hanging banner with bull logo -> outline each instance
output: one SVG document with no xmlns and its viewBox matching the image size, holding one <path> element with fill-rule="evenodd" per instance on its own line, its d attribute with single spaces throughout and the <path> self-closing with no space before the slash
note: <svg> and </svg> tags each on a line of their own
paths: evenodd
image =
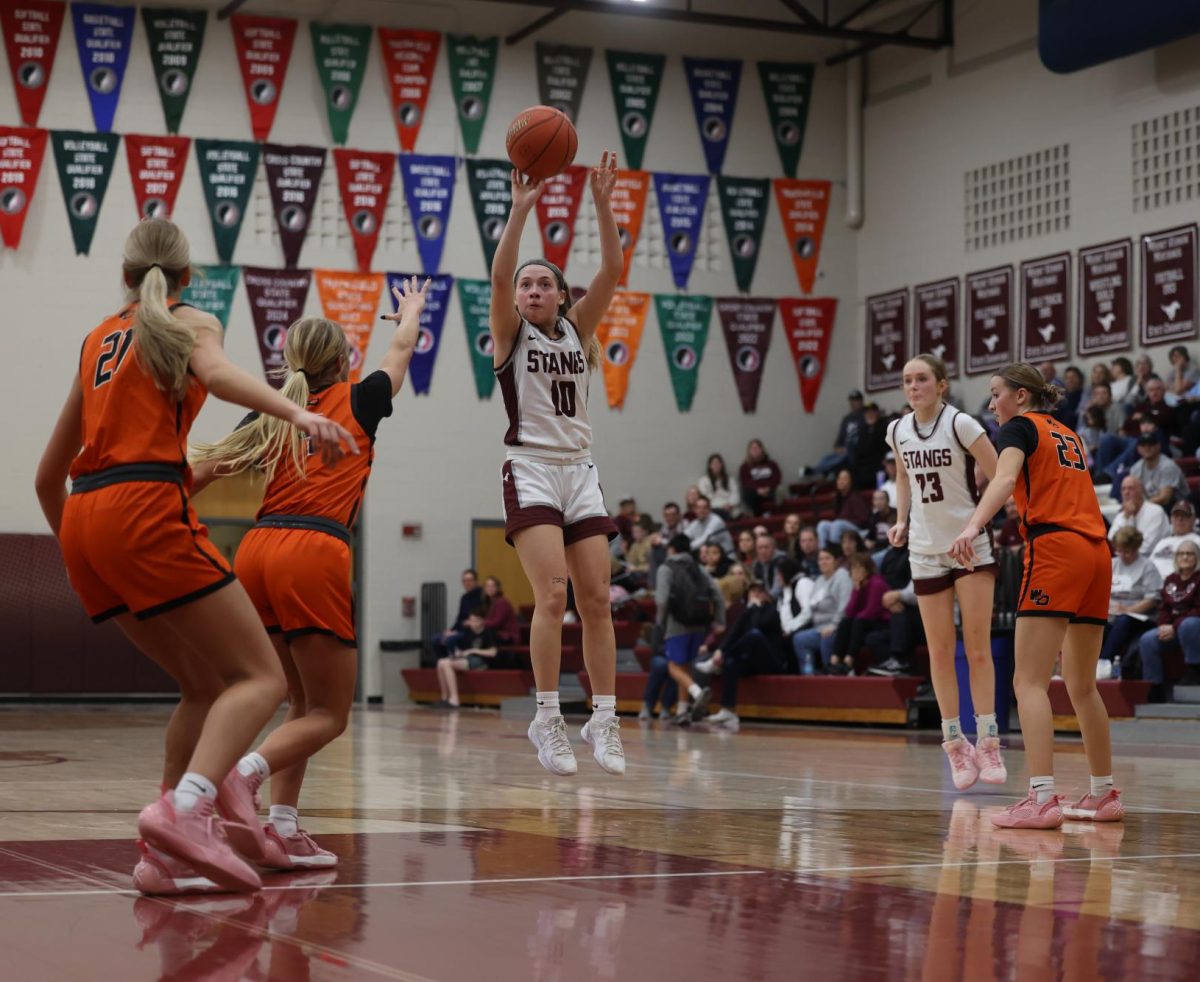
<svg viewBox="0 0 1200 982">
<path fill-rule="evenodd" d="M 430 390 L 431 382 L 454 279 L 450 274 L 436 274 L 431 276 L 425 304 L 420 316 L 420 326 L 418 339 L 409 367 L 409 376 L 412 381 L 412 390 L 415 395 L 427 395 Z M 388 296 L 392 298 L 393 310 L 398 310 L 392 290 L 398 289 L 415 274 L 388 272 L 387 277 Z M 424 282 L 425 276 L 421 275 L 416 277 L 419 285 Z"/>
<path fill-rule="evenodd" d="M 769 298 L 726 297 L 715 299 L 720 318 L 739 397 L 744 412 L 750 414 L 756 411 L 763 370 L 769 349 L 777 302 Z"/>
<path fill-rule="evenodd" d="M 617 174 L 611 197 L 611 206 L 617 225 L 623 252 L 623 271 L 619 282 L 622 287 L 627 285 L 632 258 L 640 233 L 650 179 L 649 172 L 634 170 L 619 170 Z"/>
<path fill-rule="evenodd" d="M 694 260 L 707 200 L 710 180 L 709 175 L 690 175 L 663 173 L 654 173 L 654 183 L 673 280 L 678 289 L 686 290 Z"/>
<path fill-rule="evenodd" d="M 565 273 L 576 221 L 584 188 L 588 179 L 588 168 L 574 164 L 560 174 L 548 179 L 536 205 L 537 214 L 542 237 L 544 258 L 554 263 Z"/>
<path fill-rule="evenodd" d="M 1019 360 L 1027 362 L 1061 359 L 1067 357 L 1069 334 L 1069 285 L 1071 258 L 1069 253 L 1061 253 L 1053 256 L 1021 263 L 1021 323 Z"/>
<path fill-rule="evenodd" d="M 808 63 L 757 62 L 770 117 L 772 130 L 784 173 L 788 178 L 795 178 L 802 149 L 811 97 L 815 65 Z"/>
<path fill-rule="evenodd" d="M 129 54 L 134 22 L 134 8 L 82 3 L 72 3 L 71 8 L 79 59 L 96 129 L 102 132 L 111 132 Z"/>
<path fill-rule="evenodd" d="M 263 146 L 263 160 L 286 266 L 293 269 L 296 265 L 310 224 L 319 184 L 324 167 L 326 151 L 322 147 L 268 145 Z"/>
<path fill-rule="evenodd" d="M 494 255 L 511 210 L 511 161 L 495 159 L 467 159 L 465 163 L 469 190 L 485 259 L 485 267 L 490 271 Z"/>
<path fill-rule="evenodd" d="M 230 263 L 248 205 L 260 157 L 260 145 L 250 142 L 196 139 L 196 154 L 218 256 L 222 263 Z"/>
<path fill-rule="evenodd" d="M 269 137 L 290 63 L 297 23 L 292 19 L 233 14 L 230 20 L 236 52 L 242 76 L 254 139 L 264 143 Z"/>
<path fill-rule="evenodd" d="M 409 153 L 414 151 L 421 128 L 442 34 L 436 32 L 408 29 L 393 29 L 380 27 L 379 32 L 385 77 L 395 125 L 402 150 Z"/>
<path fill-rule="evenodd" d="M 1142 236 L 1141 293 L 1142 298 L 1141 341 L 1143 345 L 1161 344 L 1191 339 L 1197 337 L 1197 224 L 1192 224 Z"/>
<path fill-rule="evenodd" d="M 651 297 L 648 293 L 616 291 L 596 331 L 596 336 L 601 348 L 604 381 L 609 408 L 622 409 L 628 390 L 629 375 L 637 356 Z"/>
<path fill-rule="evenodd" d="M 949 380 L 959 377 L 961 363 L 958 340 L 960 280 L 956 277 L 914 287 L 914 353 L 929 353 L 942 360 Z"/>
<path fill-rule="evenodd" d="M 447 34 L 447 47 L 451 82 L 460 128 L 466 153 L 472 155 L 477 153 L 482 130 L 486 120 L 496 70 L 499 38 L 495 37 L 480 38 L 475 36 Z"/>
<path fill-rule="evenodd" d="M 360 382 L 373 327 L 376 321 L 384 279 L 383 274 L 345 272 L 317 269 L 313 271 L 324 316 L 341 325 L 350 345 L 350 382 Z"/>
<path fill-rule="evenodd" d="M 140 218 L 168 219 L 172 216 L 176 197 L 186 165 L 191 142 L 190 138 L 177 136 L 152 136 L 128 134 L 124 137 L 128 165 Z"/>
<path fill-rule="evenodd" d="M 592 55 L 592 48 L 537 42 L 535 46 L 539 103 L 561 110 L 573 124 L 577 124 L 580 107 Z"/>
<path fill-rule="evenodd" d="M 1132 239 L 1125 239 L 1080 249 L 1078 255 L 1077 354 L 1081 357 L 1112 351 L 1128 350 L 1132 345 Z"/>
<path fill-rule="evenodd" d="M 313 48 L 319 75 L 326 98 L 326 110 L 333 143 L 344 146 L 348 137 L 348 130 L 359 96 L 369 52 L 372 28 L 368 26 L 336 24 L 329 25 L 311 22 L 310 27 Z"/>
<path fill-rule="evenodd" d="M 223 329 L 227 328 L 234 295 L 239 279 L 240 267 L 192 264 L 192 277 L 187 286 L 183 288 L 180 297 L 181 301 L 212 314 L 218 318 Z"/>
<path fill-rule="evenodd" d="M 831 182 L 823 180 L 775 179 L 774 189 L 800 288 L 806 294 L 812 293 L 817 275 L 820 250 L 830 197 Z"/>
<path fill-rule="evenodd" d="M 187 102 L 205 34 L 207 12 L 203 10 L 164 9 L 143 7 L 142 13 L 158 90 L 163 109 L 167 132 L 177 134 Z"/>
<path fill-rule="evenodd" d="M 7 247 L 14 250 L 19 247 L 26 216 L 37 186 L 48 135 L 44 129 L 0 126 L 0 236 Z"/>
<path fill-rule="evenodd" d="M 1011 363 L 1012 327 L 1012 300 L 1013 270 L 1011 265 L 968 274 L 965 280 L 966 304 L 965 322 L 966 336 L 966 372 L 968 376 L 991 371 Z"/>
<path fill-rule="evenodd" d="M 739 178 L 719 175 L 717 179 L 719 199 L 736 281 L 739 291 L 750 292 L 759 254 L 767 209 L 770 184 L 769 179 Z"/>
<path fill-rule="evenodd" d="M 400 154 L 399 163 L 406 199 L 416 235 L 417 245 L 424 273 L 430 275 L 438 272 L 449 220 L 456 174 L 456 160 L 450 156 L 424 156 Z"/>
<path fill-rule="evenodd" d="M 720 174 L 729 141 L 736 103 L 742 65 L 741 60 L 700 59 L 684 57 L 683 62 L 709 174 Z"/>
<path fill-rule="evenodd" d="M 490 399 L 496 380 L 493 360 L 494 344 L 490 329 L 491 280 L 459 279 L 457 281 L 458 294 L 478 398 L 482 400 Z"/>
<path fill-rule="evenodd" d="M 903 367 L 907 360 L 909 294 L 906 288 L 866 298 L 866 365 L 865 390 L 871 392 L 900 387 Z"/>
<path fill-rule="evenodd" d="M 827 361 L 829 347 L 836 319 L 837 298 L 784 298 L 779 301 L 783 329 L 795 364 L 802 401 L 805 411 L 810 414 L 814 411 L 819 394 Z"/>
<path fill-rule="evenodd" d="M 657 317 L 663 342 L 673 390 L 679 412 L 688 412 L 693 403 L 698 381 L 698 373 L 708 336 L 713 300 L 706 296 L 691 296 L 671 294 L 656 294 L 654 298 Z"/>
<path fill-rule="evenodd" d="M 100 210 L 112 172 L 120 139 L 117 134 L 70 131 L 52 131 L 51 139 L 61 187 L 77 255 L 87 255 L 93 238 Z"/>
<path fill-rule="evenodd" d="M 627 166 L 633 170 L 640 170 L 660 88 L 666 56 L 659 54 L 606 50 L 606 56 L 613 95 Z"/>
<path fill-rule="evenodd" d="M 311 270 L 281 270 L 244 266 L 242 272 L 267 382 L 277 389 L 283 387 L 285 362 L 283 353 L 288 329 L 293 322 L 302 316 L 311 282 Z"/>
<path fill-rule="evenodd" d="M 382 225 L 395 169 L 395 155 L 386 152 L 378 153 L 347 149 L 335 148 L 333 152 L 343 209 L 353 240 L 359 271 L 369 272 Z"/>
<path fill-rule="evenodd" d="M 22 121 L 27 126 L 36 127 L 52 70 L 66 7 L 60 0 L 22 0 L 16 4 L 6 3 L 0 6 L 0 29 L 4 34 L 9 66 Z"/>
</svg>

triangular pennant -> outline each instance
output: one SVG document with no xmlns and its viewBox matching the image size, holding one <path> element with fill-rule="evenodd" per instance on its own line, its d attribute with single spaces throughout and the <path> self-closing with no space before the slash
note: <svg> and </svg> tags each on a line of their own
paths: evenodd
<svg viewBox="0 0 1200 982">
<path fill-rule="evenodd" d="M 775 195 L 801 290 L 807 294 L 812 293 L 815 282 L 824 227 L 829 204 L 831 184 L 825 180 L 797 180 L 788 178 L 774 180 Z"/>
<path fill-rule="evenodd" d="M 248 206 L 260 156 L 260 145 L 251 142 L 223 141 L 196 139 L 196 154 L 218 256 L 222 263 L 231 263 L 239 232 Z"/>
<path fill-rule="evenodd" d="M 276 388 L 281 388 L 284 380 L 282 370 L 285 366 L 283 354 L 287 332 L 293 322 L 302 316 L 311 281 L 311 270 L 280 270 L 246 266 L 242 271 L 265 374 L 269 383 Z"/>
<path fill-rule="evenodd" d="M 632 258 L 640 233 L 650 179 L 649 173 L 638 170 L 619 170 L 617 174 L 611 197 L 611 207 L 616 220 L 623 250 L 623 268 L 620 285 L 627 285 Z"/>
<path fill-rule="evenodd" d="M 673 280 L 678 289 L 686 290 L 693 264 L 708 195 L 710 179 L 709 175 L 691 175 L 664 173 L 654 173 L 655 188 Z"/>
<path fill-rule="evenodd" d="M 431 277 L 425 305 L 420 316 L 420 330 L 416 346 L 409 367 L 409 376 L 412 381 L 412 390 L 415 395 L 428 395 L 454 279 L 450 274 L 436 274 Z M 392 297 L 393 309 L 398 309 L 392 291 L 414 275 L 406 273 L 387 273 L 388 294 Z M 419 277 L 419 282 L 423 282 L 424 277 Z"/>
<path fill-rule="evenodd" d="M 128 134 L 124 137 L 128 165 L 140 218 L 169 219 L 173 214 L 175 200 L 185 168 L 191 141 L 189 137 L 171 136 L 152 136 Z"/>
<path fill-rule="evenodd" d="M 564 113 L 572 123 L 577 123 L 580 106 L 592 55 L 592 48 L 537 42 L 535 46 L 538 89 L 540 103 L 557 109 Z"/>
<path fill-rule="evenodd" d="M 741 178 L 718 175 L 717 182 L 720 205 L 738 289 L 743 292 L 750 291 L 759 254 L 767 210 L 770 185 L 769 179 Z"/>
<path fill-rule="evenodd" d="M 290 269 L 296 266 L 310 224 L 319 184 L 325 163 L 326 151 L 320 147 L 267 144 L 263 146 L 263 159 L 286 265 Z"/>
<path fill-rule="evenodd" d="M 369 272 L 383 222 L 395 168 L 395 156 L 391 153 L 362 151 L 336 148 L 333 152 L 344 213 L 352 235 L 359 271 Z"/>
<path fill-rule="evenodd" d="M 77 255 L 87 255 L 93 238 L 100 210 L 113 168 L 120 139 L 120 135 L 69 131 L 52 131 L 51 138 L 61 187 Z"/>
<path fill-rule="evenodd" d="M 628 388 L 629 375 L 637 356 L 651 297 L 650 293 L 616 291 L 595 333 L 603 354 L 603 373 L 609 408 L 619 409 L 623 407 Z"/>
<path fill-rule="evenodd" d="M 784 298 L 779 300 L 783 328 L 796 368 L 802 401 L 806 412 L 810 414 L 814 411 L 827 363 L 827 357 L 836 318 L 837 298 L 822 298 L 802 299 Z"/>
<path fill-rule="evenodd" d="M 180 297 L 182 301 L 216 316 L 223 328 L 227 328 L 234 295 L 239 281 L 239 267 L 224 265 L 207 265 L 193 264 L 190 282 L 182 291 Z"/>
<path fill-rule="evenodd" d="M 43 129 L 0 126 L 0 236 L 7 247 L 14 250 L 19 247 L 26 214 L 35 194 L 48 135 Z"/>
<path fill-rule="evenodd" d="M 772 130 L 785 176 L 795 178 L 802 149 L 811 98 L 815 66 L 811 63 L 789 62 L 758 62 L 758 68 L 772 126 Z"/>
<path fill-rule="evenodd" d="M 576 221 L 582 196 L 588 177 L 588 168 L 573 164 L 562 173 L 547 180 L 536 205 L 536 209 L 542 238 L 544 257 L 554 263 L 565 273 Z"/>
<path fill-rule="evenodd" d="M 720 174 L 730 136 L 739 85 L 742 64 L 740 60 L 685 58 L 683 62 L 709 174 Z"/>
<path fill-rule="evenodd" d="M 111 131 L 129 54 L 134 22 L 134 8 L 72 2 L 71 9 L 78 52 L 85 85 L 89 98 L 96 129 L 103 132 Z"/>
<path fill-rule="evenodd" d="M 698 380 L 698 373 L 708 337 L 712 306 L 712 298 L 705 296 L 687 296 L 672 294 L 656 294 L 654 300 L 672 385 L 679 412 L 689 412 L 693 402 Z"/>
<path fill-rule="evenodd" d="M 400 154 L 399 162 L 406 198 L 416 234 L 417 245 L 424 273 L 428 275 L 438 272 L 448 225 L 456 173 L 455 158 L 448 156 L 424 156 Z"/>
<path fill-rule="evenodd" d="M 233 14 L 230 20 L 236 52 L 241 71 L 254 139 L 260 142 L 266 141 L 269 137 L 285 82 L 298 22 L 292 19 Z"/>
<path fill-rule="evenodd" d="M 762 375 L 769 349 L 777 301 L 767 298 L 726 297 L 715 299 L 742 408 L 745 413 L 755 413 Z"/>
<path fill-rule="evenodd" d="M 490 399 L 495 385 L 495 376 L 493 360 L 494 344 L 490 329 L 490 314 L 491 284 L 489 280 L 459 279 L 456 283 L 478 398 L 482 400 Z"/>
<path fill-rule="evenodd" d="M 469 159 L 465 161 L 469 190 L 472 200 L 486 266 L 489 271 L 498 243 L 508 219 L 511 208 L 511 177 L 512 163 L 506 160 L 484 159 Z"/>
<path fill-rule="evenodd" d="M 401 147 L 406 152 L 414 152 L 424 115 L 442 34 L 437 32 L 407 29 L 382 28 L 378 31 L 381 43 L 384 70 L 393 116 Z"/>
<path fill-rule="evenodd" d="M 166 9 L 142 7 L 142 14 L 157 85 L 168 132 L 174 134 L 178 132 L 190 92 L 205 33 L 207 10 Z"/>
<path fill-rule="evenodd" d="M 31 128 L 37 125 L 53 66 L 66 6 L 58 0 L 24 0 L 19 4 L 0 4 L 0 28 L 4 34 L 9 66 L 22 121 Z"/>
<path fill-rule="evenodd" d="M 632 169 L 640 171 L 662 79 L 665 55 L 657 54 L 607 50 L 606 57 L 620 132 L 627 164 Z"/>
<path fill-rule="evenodd" d="M 482 130 L 486 120 L 497 64 L 499 38 L 447 34 L 447 46 L 451 83 L 460 127 L 466 152 L 472 155 L 477 153 Z"/>
<path fill-rule="evenodd" d="M 370 26 L 337 24 L 322 24 L 311 21 L 310 26 L 312 43 L 318 72 L 326 98 L 326 110 L 333 142 L 339 145 L 346 144 L 349 125 L 357 103 L 368 59 L 372 30 Z"/>
<path fill-rule="evenodd" d="M 324 316 L 340 324 L 350 344 L 350 382 L 360 381 L 372 330 L 377 317 L 380 297 L 384 283 L 383 274 L 346 272 L 317 269 L 313 271 Z"/>
</svg>

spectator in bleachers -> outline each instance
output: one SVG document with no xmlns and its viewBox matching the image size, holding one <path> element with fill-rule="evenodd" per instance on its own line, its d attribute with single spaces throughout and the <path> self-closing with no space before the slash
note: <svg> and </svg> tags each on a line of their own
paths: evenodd
<svg viewBox="0 0 1200 982">
<path fill-rule="evenodd" d="M 996 543 L 999 548 L 1014 552 L 1018 552 L 1024 548 L 1024 539 L 1021 533 L 1021 518 L 1014 498 L 1010 495 L 1005 504 L 1004 520 L 996 538 Z"/>
<path fill-rule="evenodd" d="M 849 572 L 838 565 L 838 559 L 829 548 L 819 550 L 819 575 L 814 578 L 809 602 L 811 621 L 809 626 L 792 634 L 791 641 L 795 658 L 801 672 L 805 674 L 823 670 L 830 663 L 837 628 L 849 600 L 853 587 Z"/>
<path fill-rule="evenodd" d="M 485 614 L 482 606 L 469 611 L 465 619 L 463 630 L 455 635 L 446 655 L 440 658 L 436 665 L 441 696 L 439 707 L 455 709 L 461 708 L 456 673 L 486 669 L 498 653 L 498 643 L 494 630 L 485 626 Z"/>
<path fill-rule="evenodd" d="M 738 533 L 734 557 L 735 561 L 744 565 L 748 568 L 752 565 L 756 558 L 755 549 L 755 535 L 750 529 L 743 529 Z"/>
<path fill-rule="evenodd" d="M 510 602 L 504 595 L 501 581 L 492 575 L 485 579 L 484 588 L 484 602 L 482 606 L 484 613 L 484 627 L 492 631 L 500 644 L 505 645 L 517 644 L 520 640 L 520 631 L 515 610 Z"/>
<path fill-rule="evenodd" d="M 667 502 L 662 509 L 662 525 L 650 535 L 650 560 L 647 574 L 649 583 L 654 583 L 658 566 L 665 561 L 667 550 L 667 545 L 673 536 L 683 532 L 683 518 L 680 506 L 674 502 Z"/>
<path fill-rule="evenodd" d="M 860 533 L 853 530 L 846 530 L 841 535 L 838 546 L 838 550 L 841 557 L 841 564 L 849 570 L 849 558 L 856 554 L 862 554 L 866 553 L 865 544 Z"/>
<path fill-rule="evenodd" d="M 1130 475 L 1138 478 L 1142 483 L 1147 500 L 1159 505 L 1165 510 L 1170 509 L 1174 501 L 1187 499 L 1189 490 L 1186 479 L 1177 463 L 1162 452 L 1162 445 L 1156 435 L 1143 433 L 1136 441 L 1136 449 L 1139 459 L 1130 469 Z"/>
<path fill-rule="evenodd" d="M 1102 362 L 1096 362 L 1090 370 L 1082 401 L 1085 406 L 1091 403 L 1095 387 L 1101 384 L 1111 387 L 1111 373 L 1107 365 Z"/>
<path fill-rule="evenodd" d="M 1154 370 L 1152 358 L 1147 354 L 1143 353 L 1134 360 L 1134 366 L 1133 381 L 1125 397 L 1124 402 L 1125 407 L 1130 408 L 1148 400 L 1148 383 L 1152 380 L 1162 381 L 1159 376 Z M 1164 382 L 1169 396 L 1171 387 Z M 1174 399 L 1168 399 L 1168 405 L 1174 405 Z"/>
<path fill-rule="evenodd" d="M 706 572 L 716 580 L 726 575 L 732 565 L 732 561 L 725 553 L 718 544 L 710 542 L 703 545 L 699 551 L 699 559 Z"/>
<path fill-rule="evenodd" d="M 1110 387 L 1114 404 L 1121 405 L 1133 383 L 1133 365 L 1129 358 L 1124 356 L 1119 356 L 1110 362 Z"/>
<path fill-rule="evenodd" d="M 1115 537 L 1122 528 L 1132 527 L 1139 531 L 1141 538 L 1141 551 L 1144 556 L 1149 556 L 1155 545 L 1168 534 L 1170 527 L 1166 513 L 1162 507 L 1146 500 L 1143 485 L 1137 477 L 1131 475 L 1125 477 L 1121 484 L 1122 504 L 1109 529 L 1109 539 L 1115 543 Z"/>
<path fill-rule="evenodd" d="M 709 456 L 706 466 L 706 474 L 699 479 L 698 486 L 700 493 L 708 497 L 713 510 L 725 520 L 729 521 L 739 516 L 741 512 L 741 500 L 738 486 L 730 479 L 722 454 L 714 453 Z"/>
<path fill-rule="evenodd" d="M 1136 439 L 1146 432 L 1156 433 L 1160 436 L 1164 452 L 1169 452 L 1169 441 L 1176 433 L 1176 414 L 1174 409 L 1165 402 L 1165 384 L 1159 379 L 1151 379 L 1147 384 L 1148 398 L 1136 404 L 1126 419 L 1119 435 L 1102 438 L 1100 448 L 1100 467 L 1102 472 L 1119 479 L 1137 459 Z"/>
<path fill-rule="evenodd" d="M 878 488 L 887 494 L 890 507 L 895 508 L 897 499 L 896 492 L 897 467 L 894 453 L 889 450 L 884 456 L 882 476 Z"/>
<path fill-rule="evenodd" d="M 1091 392 L 1091 397 L 1086 405 L 1087 408 L 1095 407 L 1102 411 L 1104 420 L 1103 427 L 1103 435 L 1110 435 L 1119 436 L 1125 418 L 1123 408 L 1115 404 L 1112 398 L 1111 387 L 1107 382 L 1096 383 Z"/>
<path fill-rule="evenodd" d="M 748 514 L 761 515 L 770 511 L 775 502 L 776 493 L 782 480 L 782 475 L 777 463 L 769 457 L 762 442 L 757 439 L 751 439 L 748 444 L 745 458 L 739 469 L 739 479 L 742 497 Z"/>
<path fill-rule="evenodd" d="M 1083 410 L 1082 425 L 1076 429 L 1077 434 L 1083 439 L 1090 469 L 1094 482 L 1099 474 L 1097 467 L 1100 441 L 1106 433 L 1107 420 L 1105 408 L 1098 406 L 1088 406 Z"/>
<path fill-rule="evenodd" d="M 773 536 L 766 534 L 758 534 L 755 540 L 755 560 L 749 572 L 751 580 L 762 582 L 771 594 L 773 600 L 778 600 L 782 594 L 783 586 L 777 583 L 777 571 L 780 563 L 786 561 L 786 555 L 779 550 Z"/>
<path fill-rule="evenodd" d="M 798 513 L 790 513 L 785 516 L 781 532 L 782 538 L 780 547 L 786 556 L 794 559 L 799 547 L 799 536 L 801 529 L 801 519 Z"/>
<path fill-rule="evenodd" d="M 1184 684 L 1200 685 L 1200 576 L 1196 576 L 1200 555 L 1200 546 L 1188 538 L 1178 545 L 1173 562 L 1174 569 L 1163 584 L 1156 626 L 1142 634 L 1139 643 L 1142 679 L 1153 684 L 1149 701 L 1160 702 L 1165 700 L 1164 652 L 1173 649 L 1182 649 L 1185 665 Z"/>
<path fill-rule="evenodd" d="M 868 669 L 867 674 L 892 677 L 911 674 L 911 653 L 923 632 L 916 594 L 912 579 L 908 545 L 896 547 L 889 545 L 878 564 L 879 572 L 888 587 L 880 602 L 890 615 L 886 630 L 878 629 L 867 636 L 864 643 L 874 654 L 884 653 L 887 658 L 879 659 L 880 663 Z"/>
<path fill-rule="evenodd" d="M 860 427 L 856 445 L 851 456 L 851 467 L 854 487 L 861 490 L 871 490 L 877 487 L 879 472 L 883 470 L 883 462 L 889 448 L 886 439 L 886 432 L 889 421 L 874 402 L 869 402 L 863 408 L 863 421 Z"/>
<path fill-rule="evenodd" d="M 686 523 L 695 519 L 695 505 L 700 496 L 699 486 L 691 484 L 685 493 L 683 518 Z"/>
<path fill-rule="evenodd" d="M 868 527 L 870 520 L 870 507 L 864 497 L 854 489 L 853 475 L 847 468 L 837 473 L 833 506 L 835 513 L 835 518 L 818 521 L 817 532 L 822 547 L 837 542 L 844 531 L 854 531 L 860 533 Z"/>
<path fill-rule="evenodd" d="M 812 577 L 819 575 L 819 559 L 820 543 L 815 529 L 811 526 L 804 526 L 800 529 L 797 539 L 797 547 L 794 554 L 789 554 L 800 566 L 805 575 Z"/>
<path fill-rule="evenodd" d="M 1051 415 L 1070 428 L 1078 431 L 1083 406 L 1081 402 L 1084 390 L 1084 378 L 1081 369 L 1074 365 L 1069 365 L 1063 372 L 1062 378 L 1064 394 L 1058 405 L 1052 410 Z"/>
<path fill-rule="evenodd" d="M 641 517 L 634 497 L 630 496 L 622 499 L 619 503 L 618 513 L 613 518 L 622 539 L 627 543 L 632 542 L 632 527 Z"/>
<path fill-rule="evenodd" d="M 872 510 L 866 532 L 866 546 L 878 563 L 879 558 L 875 553 L 883 554 L 888 548 L 888 532 L 896 520 L 896 511 L 889 503 L 886 492 L 880 489 L 875 491 L 872 497 Z"/>
<path fill-rule="evenodd" d="M 1037 367 L 1039 372 L 1042 376 L 1046 383 L 1051 384 L 1059 388 L 1060 390 L 1065 388 L 1065 384 L 1063 379 L 1059 377 L 1055 363 L 1051 360 L 1047 360 L 1040 363 Z"/>
<path fill-rule="evenodd" d="M 446 657 L 450 648 L 457 641 L 457 635 L 465 629 L 468 615 L 472 610 L 482 606 L 484 601 L 483 592 L 478 583 L 478 575 L 476 570 L 468 568 L 460 575 L 463 593 L 460 599 L 455 619 L 451 626 L 430 639 L 432 655 L 434 660 Z"/>
<path fill-rule="evenodd" d="M 1105 664 L 1111 674 L 1113 659 L 1123 656 L 1129 646 L 1153 620 L 1153 614 L 1161 596 L 1163 580 L 1153 562 L 1140 552 L 1143 542 L 1141 533 L 1135 528 L 1127 526 L 1117 531 L 1113 543 L 1116 553 L 1112 560 L 1112 582 L 1108 617 L 1098 671 L 1103 672 Z"/>
<path fill-rule="evenodd" d="M 645 515 L 631 527 L 632 541 L 626 545 L 620 538 L 619 555 L 614 557 L 612 583 L 632 593 L 645 588 L 648 582 L 652 548 L 648 521 Z"/>
<path fill-rule="evenodd" d="M 863 646 L 866 636 L 873 631 L 886 628 L 891 613 L 883 606 L 882 597 L 888 590 L 887 583 L 878 572 L 870 556 L 863 553 L 855 553 L 849 557 L 848 564 L 853 589 L 838 627 L 827 668 L 830 675 L 854 675 L 855 658 Z"/>
<path fill-rule="evenodd" d="M 815 467 L 816 472 L 823 476 L 828 476 L 849 465 L 851 455 L 857 441 L 858 432 L 863 420 L 863 393 L 855 388 L 848 393 L 849 410 L 843 417 L 839 425 L 832 452 L 822 457 Z M 807 469 L 802 470 L 802 476 Z"/>
<path fill-rule="evenodd" d="M 1187 348 L 1183 345 L 1175 345 L 1170 349 L 1168 357 L 1171 368 L 1166 379 L 1168 383 L 1168 398 L 1172 397 L 1176 400 L 1180 399 L 1195 385 L 1200 381 L 1200 369 L 1191 359 Z"/>
<path fill-rule="evenodd" d="M 1195 530 L 1195 508 L 1189 500 L 1184 499 L 1177 502 L 1172 508 L 1170 515 L 1170 534 L 1159 540 L 1148 555 L 1165 581 L 1175 570 L 1175 555 L 1179 545 L 1188 540 L 1200 547 L 1200 537 Z"/>
<path fill-rule="evenodd" d="M 747 567 L 740 563 L 734 563 L 729 568 L 726 574 L 717 581 L 728 610 L 744 601 L 748 590 L 749 578 L 746 571 Z"/>
<path fill-rule="evenodd" d="M 795 560 L 784 558 L 776 568 L 776 575 L 780 588 L 777 604 L 783 637 L 787 673 L 794 674 L 801 668 L 794 656 L 791 639 L 794 634 L 812 626 L 811 599 L 815 584 L 811 577 L 806 577 Z"/>
<path fill-rule="evenodd" d="M 726 552 L 733 552 L 733 542 L 724 520 L 712 510 L 710 500 L 704 495 L 700 495 L 695 501 L 695 518 L 684 525 L 683 533 L 690 541 L 692 550 L 698 550 L 700 546 L 708 542 L 713 542 Z"/>
</svg>

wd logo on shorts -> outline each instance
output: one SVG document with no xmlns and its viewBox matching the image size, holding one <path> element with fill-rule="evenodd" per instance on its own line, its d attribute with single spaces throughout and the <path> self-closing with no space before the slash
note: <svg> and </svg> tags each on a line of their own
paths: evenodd
<svg viewBox="0 0 1200 982">
<path fill-rule="evenodd" d="M 428 353 L 434 346 L 435 340 L 432 332 L 428 328 L 420 327 L 417 343 L 415 349 L 417 353 Z"/>
<path fill-rule="evenodd" d="M 1049 595 L 1042 590 L 1035 589 L 1030 591 L 1030 599 L 1036 606 L 1047 606 L 1050 601 Z"/>
<path fill-rule="evenodd" d="M 605 353 L 607 360 L 614 365 L 623 365 L 628 361 L 629 355 L 629 350 L 625 343 L 618 341 L 614 341 L 607 346 Z"/>
<path fill-rule="evenodd" d="M 738 370 L 745 372 L 753 372 L 758 370 L 761 366 L 761 357 L 758 350 L 751 346 L 745 345 L 738 348 L 735 358 Z"/>
</svg>

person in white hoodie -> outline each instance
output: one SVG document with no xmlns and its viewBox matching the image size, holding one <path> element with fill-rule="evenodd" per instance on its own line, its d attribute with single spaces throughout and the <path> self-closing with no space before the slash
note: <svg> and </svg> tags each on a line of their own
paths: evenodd
<svg viewBox="0 0 1200 982">
<path fill-rule="evenodd" d="M 789 620 L 783 619 L 783 604 L 791 615 L 792 603 L 786 593 L 781 609 L 781 620 L 791 642 L 801 674 L 813 674 L 827 663 L 831 654 L 837 626 L 841 619 L 852 590 L 852 584 L 848 571 L 838 565 L 838 560 L 830 549 L 822 548 L 817 556 L 820 575 L 814 578 L 803 578 L 807 588 L 798 581 L 791 595 L 800 603 L 801 611 Z"/>
</svg>

